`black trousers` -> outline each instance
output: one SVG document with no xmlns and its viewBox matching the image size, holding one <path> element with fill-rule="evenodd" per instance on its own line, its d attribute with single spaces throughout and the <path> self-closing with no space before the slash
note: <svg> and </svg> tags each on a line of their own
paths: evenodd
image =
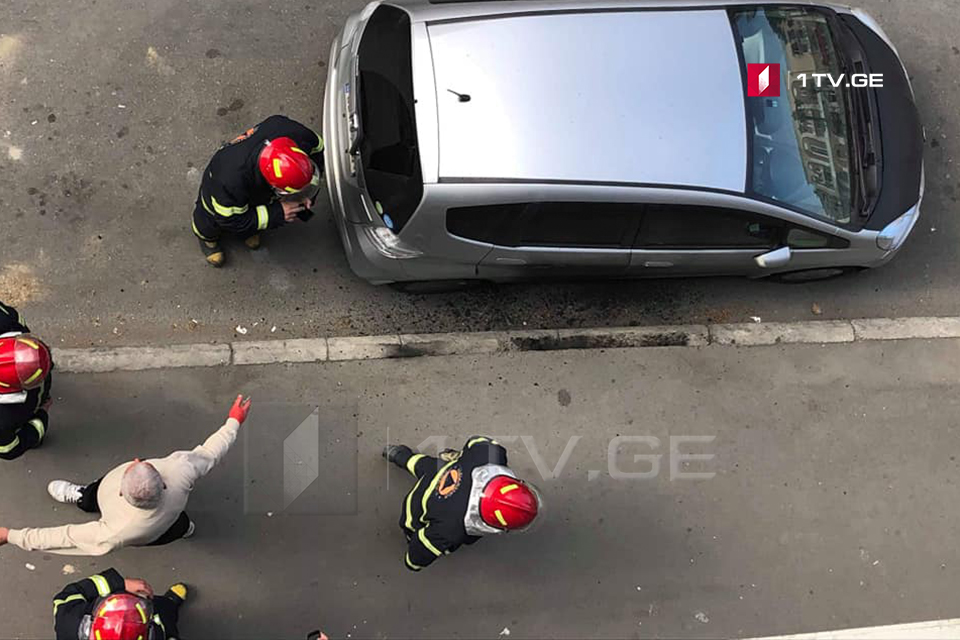
<svg viewBox="0 0 960 640">
<path fill-rule="evenodd" d="M 203 240 L 211 242 L 219 239 L 222 231 L 215 221 L 210 213 L 205 210 L 198 194 L 198 196 L 193 214 L 193 230 L 196 236 Z"/>
<path fill-rule="evenodd" d="M 178 627 L 179 619 L 179 609 L 183 602 L 178 596 L 169 590 L 164 596 L 155 596 L 152 600 L 155 612 L 160 618 L 165 629 L 167 638 L 181 638 Z"/>
<path fill-rule="evenodd" d="M 146 546 L 158 546 L 168 544 L 182 538 L 188 531 L 190 524 L 190 519 L 185 512 L 181 512 L 178 518 L 169 529 L 156 540 Z M 97 495 L 103 477 L 96 481 L 86 486 L 81 488 L 81 498 L 77 506 L 83 511 L 89 513 L 100 513 Z"/>
</svg>

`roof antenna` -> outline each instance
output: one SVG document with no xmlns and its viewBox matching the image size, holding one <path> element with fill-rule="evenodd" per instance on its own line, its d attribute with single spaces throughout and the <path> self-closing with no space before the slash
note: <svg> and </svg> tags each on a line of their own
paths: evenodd
<svg viewBox="0 0 960 640">
<path fill-rule="evenodd" d="M 447 89 L 447 91 L 457 96 L 459 101 L 463 103 L 471 101 L 471 96 L 468 94 L 461 94 L 450 89 Z"/>
</svg>

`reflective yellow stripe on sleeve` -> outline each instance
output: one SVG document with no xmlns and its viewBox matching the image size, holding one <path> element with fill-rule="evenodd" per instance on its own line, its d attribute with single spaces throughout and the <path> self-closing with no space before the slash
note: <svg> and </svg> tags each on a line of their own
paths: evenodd
<svg viewBox="0 0 960 640">
<path fill-rule="evenodd" d="M 100 596 L 101 597 L 105 597 L 110 594 L 110 588 L 108 583 L 106 579 L 102 576 L 98 574 L 98 575 L 91 576 L 90 580 L 94 582 Z"/>
<path fill-rule="evenodd" d="M 54 615 L 56 615 L 58 610 L 59 606 L 75 601 L 86 601 L 85 597 L 81 594 L 74 594 L 62 599 L 58 600 L 54 600 Z"/>
<path fill-rule="evenodd" d="M 420 478 L 408 494 L 405 501 L 405 512 L 406 516 L 405 523 L 405 528 L 412 532 L 413 528 L 412 499 L 424 478 Z"/>
<path fill-rule="evenodd" d="M 411 474 L 415 475 L 416 473 L 415 469 L 417 462 L 426 456 L 422 454 L 415 454 L 409 458 L 406 464 L 406 468 Z"/>
<path fill-rule="evenodd" d="M 257 230 L 264 230 L 268 228 L 269 222 L 269 213 L 267 207 L 264 205 L 258 205 L 256 208 L 258 219 L 258 223 Z"/>
<path fill-rule="evenodd" d="M 435 489 L 440 479 L 449 468 L 458 461 L 457 460 L 453 460 L 442 467 L 431 481 L 423 495 L 422 502 L 422 511 L 420 519 L 423 524 L 427 523 L 426 517 L 427 513 L 427 503 L 430 496 Z"/>
<path fill-rule="evenodd" d="M 318 135 L 318 144 L 315 148 L 311 150 L 310 155 L 312 155 L 323 151 L 324 147 L 324 142 L 322 137 Z"/>
<path fill-rule="evenodd" d="M 431 543 L 427 537 L 425 531 L 426 531 L 426 527 L 419 530 L 418 533 L 418 537 L 421 542 L 430 552 L 439 557 L 444 554 L 440 550 Z"/>
<path fill-rule="evenodd" d="M 13 440 L 7 445 L 0 445 L 0 454 L 8 453 L 20 445 L 20 441 L 18 436 L 15 436 Z"/>
<path fill-rule="evenodd" d="M 42 440 L 45 434 L 45 428 L 42 420 L 38 418 L 30 419 L 29 424 L 34 427 L 38 433 L 40 439 Z"/>
<path fill-rule="evenodd" d="M 248 205 L 233 207 L 219 204 L 215 198 L 211 195 L 210 200 L 216 214 L 226 217 L 243 214 L 247 212 L 249 208 Z"/>
</svg>

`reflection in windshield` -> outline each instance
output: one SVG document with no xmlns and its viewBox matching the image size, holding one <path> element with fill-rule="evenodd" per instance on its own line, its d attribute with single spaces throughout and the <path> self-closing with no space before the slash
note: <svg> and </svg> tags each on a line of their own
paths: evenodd
<svg viewBox="0 0 960 640">
<path fill-rule="evenodd" d="M 850 222 L 853 206 L 851 189 L 849 131 L 846 88 L 834 88 L 826 78 L 818 88 L 811 74 L 828 73 L 836 78 L 845 71 L 826 16 L 811 9 L 780 7 L 732 11 L 733 20 L 746 64 L 781 64 L 781 98 L 747 98 L 748 115 L 752 120 L 753 169 L 752 190 L 760 195 L 842 224 Z M 807 87 L 798 76 L 802 74 L 807 74 Z"/>
</svg>

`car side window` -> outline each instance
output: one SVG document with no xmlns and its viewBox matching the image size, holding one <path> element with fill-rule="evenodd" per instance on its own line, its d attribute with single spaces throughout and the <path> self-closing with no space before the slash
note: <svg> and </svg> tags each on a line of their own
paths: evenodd
<svg viewBox="0 0 960 640">
<path fill-rule="evenodd" d="M 826 249 L 849 248 L 849 242 L 847 240 L 800 227 L 794 227 L 788 230 L 786 238 L 786 244 L 792 249 Z"/>
<path fill-rule="evenodd" d="M 642 206 L 633 204 L 582 202 L 548 202 L 544 203 L 519 203 L 452 208 L 447 211 L 446 224 L 448 232 L 459 237 L 502 246 L 529 246 L 595 248 L 629 248 L 642 212 Z"/>
<path fill-rule="evenodd" d="M 525 212 L 520 227 L 517 241 L 520 246 L 573 247 L 594 248 L 628 248 L 642 209 L 639 205 L 620 203 L 569 202 L 549 202 L 530 205 Z"/>
<path fill-rule="evenodd" d="M 772 249 L 777 247 L 782 237 L 783 223 L 775 219 L 725 208 L 693 205 L 648 205 L 635 244 L 635 248 L 660 249 Z"/>
</svg>

